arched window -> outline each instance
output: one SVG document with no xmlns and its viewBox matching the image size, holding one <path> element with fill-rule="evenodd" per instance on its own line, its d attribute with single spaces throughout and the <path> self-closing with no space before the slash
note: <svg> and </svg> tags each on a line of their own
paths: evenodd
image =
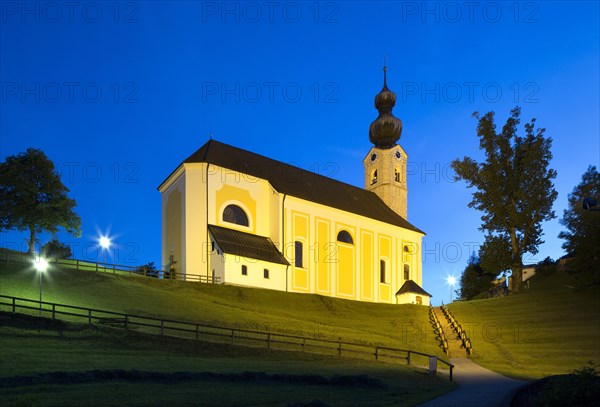
<svg viewBox="0 0 600 407">
<path fill-rule="evenodd" d="M 409 265 L 405 264 L 404 267 L 404 280 L 409 280 L 410 278 L 410 269 Z"/>
<path fill-rule="evenodd" d="M 398 169 L 396 167 L 394 171 L 395 182 L 400 182 L 400 173 Z"/>
<path fill-rule="evenodd" d="M 295 257 L 294 259 L 295 267 L 299 267 L 302 268 L 303 266 L 303 246 L 302 242 L 298 241 L 295 241 Z"/>
<path fill-rule="evenodd" d="M 339 232 L 337 236 L 337 241 L 340 242 L 351 244 L 354 244 L 353 239 L 351 235 L 348 231 L 344 230 L 343 230 Z"/>
<path fill-rule="evenodd" d="M 385 283 L 387 282 L 386 269 L 386 264 L 385 260 L 381 259 L 380 262 L 380 283 Z"/>
<path fill-rule="evenodd" d="M 222 218 L 224 222 L 232 223 L 243 226 L 249 226 L 248 218 L 246 214 L 242 208 L 234 204 L 230 204 L 224 209 Z"/>
<path fill-rule="evenodd" d="M 378 178 L 377 170 L 375 170 L 372 172 L 371 179 L 371 184 L 373 184 L 377 183 L 377 176 Z"/>
</svg>

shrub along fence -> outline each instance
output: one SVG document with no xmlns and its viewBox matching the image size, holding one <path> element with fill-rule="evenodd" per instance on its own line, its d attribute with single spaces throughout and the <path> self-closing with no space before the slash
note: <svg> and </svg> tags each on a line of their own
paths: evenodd
<svg viewBox="0 0 600 407">
<path fill-rule="evenodd" d="M 90 324 L 104 324 L 144 333 L 166 336 L 170 336 L 200 341 L 233 344 L 241 346 L 261 347 L 270 350 L 300 351 L 304 352 L 392 362 L 404 360 L 409 365 L 419 358 L 435 359 L 440 363 L 447 366 L 449 370 L 449 379 L 452 380 L 453 369 L 454 365 L 450 362 L 422 352 L 344 341 L 340 337 L 336 340 L 261 331 L 233 328 L 181 321 L 148 317 L 42 301 L 28 299 L 4 295 L 0 295 L 0 310 L 8 310 L 13 313 L 25 311 L 30 314 L 39 312 L 55 320 L 59 314 L 70 320 L 79 321 L 83 320 Z"/>
<path fill-rule="evenodd" d="M 185 273 L 187 274 L 178 274 L 163 270 L 153 269 L 149 269 L 143 266 L 132 266 L 72 259 L 65 259 L 47 258 L 48 263 L 66 268 L 70 268 L 75 270 L 99 272 L 118 274 L 125 274 L 164 279 L 207 283 L 220 283 L 220 277 Z M 37 255 L 33 256 L 27 253 L 9 252 L 2 252 L 0 255 L 0 261 L 8 263 L 30 263 L 38 259 Z"/>
</svg>

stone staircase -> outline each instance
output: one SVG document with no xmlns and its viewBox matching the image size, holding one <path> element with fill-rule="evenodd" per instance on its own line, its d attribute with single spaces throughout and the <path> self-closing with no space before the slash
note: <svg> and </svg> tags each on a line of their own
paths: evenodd
<svg viewBox="0 0 600 407">
<path fill-rule="evenodd" d="M 435 307 L 434 312 L 441 325 L 444 332 L 446 336 L 448 343 L 448 351 L 449 357 L 454 358 L 466 358 L 467 354 L 462 341 L 457 335 L 450 323 L 441 309 L 441 307 Z"/>
</svg>

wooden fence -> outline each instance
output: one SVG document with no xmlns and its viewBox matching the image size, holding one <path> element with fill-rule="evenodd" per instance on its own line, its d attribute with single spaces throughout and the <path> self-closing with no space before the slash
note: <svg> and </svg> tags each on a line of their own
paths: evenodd
<svg viewBox="0 0 600 407">
<path fill-rule="evenodd" d="M 449 345 L 444 331 L 436 315 L 432 306 L 430 304 L 429 311 L 430 322 L 432 325 L 435 333 L 440 341 L 440 345 L 442 349 L 447 356 L 449 355 Z"/>
<path fill-rule="evenodd" d="M 472 353 L 472 345 L 471 341 L 468 337 L 466 332 L 461 325 L 456 319 L 446 306 L 442 303 L 441 309 L 457 336 L 457 339 L 460 339 L 462 343 L 461 344 L 469 355 Z"/>
<path fill-rule="evenodd" d="M 49 258 L 47 263 L 82 271 L 105 272 L 116 274 L 119 273 L 126 273 L 130 275 L 138 275 L 146 277 L 160 278 L 166 280 L 175 280 L 218 284 L 220 281 L 219 277 L 194 274 L 178 274 L 164 270 L 152 269 L 145 268 L 144 266 L 133 266 L 87 261 L 75 259 L 63 259 Z M 4 252 L 0 254 L 0 261 L 8 263 L 31 263 L 39 258 L 26 253 L 12 253 Z"/>
<path fill-rule="evenodd" d="M 28 299 L 4 295 L 0 295 L 0 310 L 9 310 L 13 313 L 23 310 L 33 311 L 50 315 L 52 319 L 56 319 L 57 315 L 63 315 L 72 320 L 83 320 L 90 324 L 106 324 L 116 327 L 121 327 L 126 330 L 135 330 L 139 332 L 210 342 L 234 344 L 241 346 L 263 347 L 269 350 L 273 349 L 291 351 L 297 351 L 383 361 L 393 361 L 404 360 L 410 365 L 416 357 L 424 357 L 428 359 L 436 356 L 415 351 L 344 341 L 340 337 L 336 340 L 278 333 L 234 328 L 166 319 L 162 319 L 68 305 Z M 452 380 L 454 364 L 436 357 L 437 361 L 447 366 L 449 370 L 449 379 Z"/>
</svg>

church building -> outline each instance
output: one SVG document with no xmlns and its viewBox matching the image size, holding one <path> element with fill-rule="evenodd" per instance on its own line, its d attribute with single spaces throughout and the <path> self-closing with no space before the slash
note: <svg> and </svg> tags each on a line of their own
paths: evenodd
<svg viewBox="0 0 600 407">
<path fill-rule="evenodd" d="M 407 154 L 398 143 L 402 130 L 402 122 L 391 113 L 397 96 L 387 88 L 385 67 L 383 89 L 375 96 L 375 106 L 380 115 L 370 124 L 369 139 L 373 145 L 363 161 L 365 186 L 360 188 L 211 139 L 179 165 L 158 188 L 162 195 L 162 261 L 179 278 L 202 276 L 202 281 L 302 293 L 308 293 L 353 300 L 393 304 L 429 304 L 430 295 L 422 288 L 421 244 L 424 233 L 408 221 L 406 169 Z"/>
</svg>

